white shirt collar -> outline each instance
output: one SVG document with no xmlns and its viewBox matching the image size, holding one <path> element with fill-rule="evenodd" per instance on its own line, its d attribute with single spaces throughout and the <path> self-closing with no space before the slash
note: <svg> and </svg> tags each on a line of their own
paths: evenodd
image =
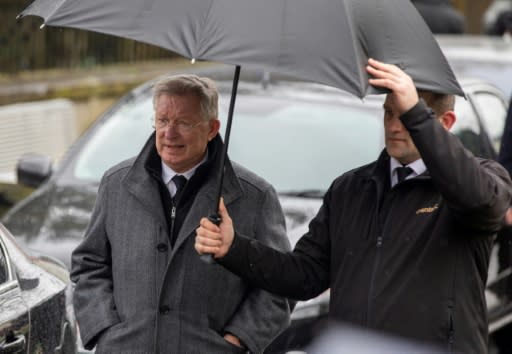
<svg viewBox="0 0 512 354">
<path fill-rule="evenodd" d="M 198 167 L 202 164 L 207 161 L 208 157 L 208 151 L 207 151 L 204 157 L 199 163 L 189 170 L 183 173 L 178 173 L 176 172 L 170 167 L 161 160 L 162 172 L 161 176 L 164 183 L 165 184 L 169 186 L 169 183 L 175 175 L 182 175 L 187 178 L 188 181 L 194 174 Z M 170 185 L 174 186 L 174 183 Z"/>
<path fill-rule="evenodd" d="M 415 177 L 425 172 L 427 169 L 422 159 L 419 159 L 405 166 L 412 168 L 413 172 L 405 178 L 408 179 Z M 398 182 L 397 175 L 395 169 L 403 166 L 398 160 L 393 157 L 390 157 L 390 170 L 391 182 L 391 186 L 394 186 Z"/>
</svg>

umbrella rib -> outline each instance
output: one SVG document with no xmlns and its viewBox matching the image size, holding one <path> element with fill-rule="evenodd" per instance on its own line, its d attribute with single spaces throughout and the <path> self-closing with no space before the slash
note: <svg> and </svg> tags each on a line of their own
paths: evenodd
<svg viewBox="0 0 512 354">
<path fill-rule="evenodd" d="M 353 8 L 354 10 L 353 2 L 344 1 L 342 3 L 345 9 L 345 14 L 352 14 L 353 16 L 347 16 L 347 20 L 349 24 L 349 30 L 352 32 L 351 35 L 354 38 L 358 38 L 360 33 L 360 32 L 357 26 L 354 22 L 354 16 L 358 16 L 357 11 L 354 15 Z M 363 98 L 366 92 L 367 83 L 364 70 L 358 70 L 358 74 L 359 80 L 358 86 L 360 90 L 358 94 L 359 98 Z M 360 53 L 356 44 L 352 41 L 353 51 L 355 56 L 358 63 L 363 63 L 363 58 L 360 58 Z M 362 47 L 365 52 L 364 54 L 368 57 L 368 53 L 366 52 L 366 48 Z"/>
<path fill-rule="evenodd" d="M 42 29 L 46 24 L 50 22 L 55 13 L 61 8 L 66 1 L 67 0 L 61 0 L 59 3 L 54 6 L 52 10 L 50 10 L 46 16 L 42 17 L 43 19 L 43 24 L 39 27 Z M 27 10 L 31 9 L 34 7 L 36 3 L 35 2 L 31 4 L 30 8 L 25 9 L 21 14 L 16 17 L 24 17 Z"/>
<path fill-rule="evenodd" d="M 195 39 L 195 46 L 194 50 L 195 56 L 190 59 L 196 59 L 203 58 L 203 53 L 199 51 L 203 47 L 203 43 L 201 42 L 201 38 L 206 38 L 209 36 L 204 36 L 204 33 L 207 21 L 211 14 L 213 6 L 214 6 L 214 0 L 210 0 L 208 9 L 207 10 L 201 20 L 200 24 L 200 28 L 196 31 L 193 32 L 198 34 L 197 35 Z M 200 34 L 199 36 L 199 32 L 201 32 Z"/>
</svg>

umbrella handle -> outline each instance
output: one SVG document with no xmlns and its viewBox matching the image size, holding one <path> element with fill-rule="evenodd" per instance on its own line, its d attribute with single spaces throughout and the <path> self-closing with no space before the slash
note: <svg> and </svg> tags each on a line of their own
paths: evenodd
<svg viewBox="0 0 512 354">
<path fill-rule="evenodd" d="M 214 259 L 212 254 L 204 254 L 200 255 L 201 262 L 202 261 L 208 264 L 212 264 L 214 263 Z M 208 217 L 208 220 L 218 226 L 221 222 L 221 217 L 216 213 L 212 214 Z"/>
</svg>

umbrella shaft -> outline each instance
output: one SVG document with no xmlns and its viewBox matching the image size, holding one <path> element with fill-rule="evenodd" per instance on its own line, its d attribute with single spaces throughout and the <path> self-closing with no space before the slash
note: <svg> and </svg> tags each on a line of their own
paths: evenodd
<svg viewBox="0 0 512 354">
<path fill-rule="evenodd" d="M 221 168 L 219 172 L 219 182 L 217 192 L 217 196 L 214 201 L 216 204 L 212 210 L 218 211 L 219 202 L 221 197 L 223 181 L 225 165 L 225 161 L 227 157 L 227 153 L 229 144 L 231 128 L 236 98 L 237 94 L 237 90 L 241 68 L 238 64 L 235 69 L 234 77 L 232 86 L 231 97 L 226 128 L 225 133 L 223 150 L 221 155 L 220 164 Z"/>
<path fill-rule="evenodd" d="M 225 165 L 229 143 L 231 128 L 231 126 L 233 115 L 237 92 L 238 83 L 240 74 L 240 66 L 236 65 L 235 72 L 233 82 L 230 105 L 228 114 L 228 118 L 226 127 L 224 143 L 220 161 L 220 166 L 217 190 L 217 195 L 214 201 L 215 205 L 213 206 L 212 210 L 214 210 L 213 214 L 209 216 L 209 220 L 218 225 L 220 224 L 221 220 L 218 211 L 219 202 L 221 197 Z M 212 264 L 214 262 L 212 254 L 204 254 L 199 257 L 202 261 L 208 264 Z"/>
</svg>

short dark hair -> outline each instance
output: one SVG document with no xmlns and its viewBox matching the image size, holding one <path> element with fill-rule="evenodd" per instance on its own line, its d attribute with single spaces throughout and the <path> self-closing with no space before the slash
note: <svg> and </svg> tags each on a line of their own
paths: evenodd
<svg viewBox="0 0 512 354">
<path fill-rule="evenodd" d="M 439 117 L 448 111 L 453 111 L 455 106 L 455 96 L 450 94 L 443 94 L 426 91 L 419 90 L 418 94 L 426 103 L 433 111 L 437 117 Z"/>
</svg>

